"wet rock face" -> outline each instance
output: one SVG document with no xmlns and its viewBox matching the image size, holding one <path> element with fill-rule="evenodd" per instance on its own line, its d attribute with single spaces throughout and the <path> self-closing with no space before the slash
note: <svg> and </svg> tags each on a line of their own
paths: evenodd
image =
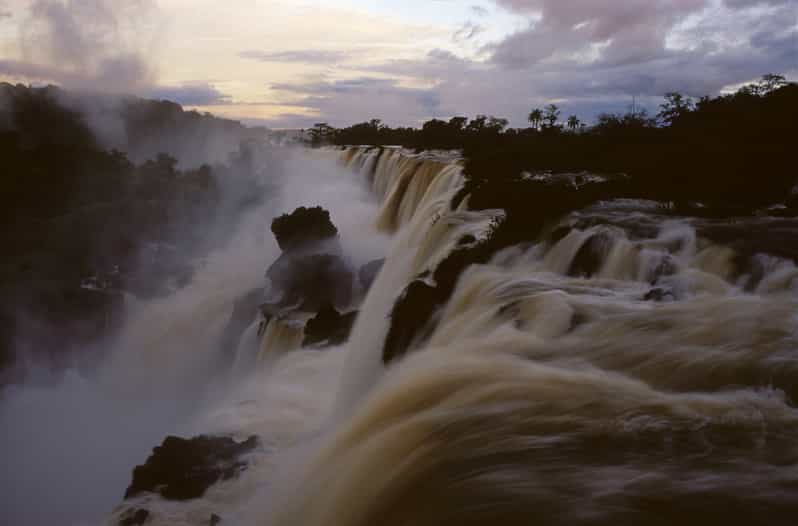
<svg viewBox="0 0 798 526">
<path fill-rule="evenodd" d="M 447 298 L 447 291 L 440 286 L 434 286 L 423 280 L 418 279 L 411 282 L 395 305 L 391 314 L 391 324 L 384 344 L 382 357 L 383 363 L 387 364 L 407 353 L 414 340 L 426 331 L 433 319 L 436 311 Z"/>
<path fill-rule="evenodd" d="M 611 242 L 611 240 L 607 234 L 603 233 L 597 233 L 590 237 L 580 248 L 573 260 L 567 272 L 569 276 L 589 278 L 599 271 L 604 261 L 604 257 Z"/>
<path fill-rule="evenodd" d="M 246 328 L 254 322 L 259 306 L 263 300 L 263 292 L 262 288 L 256 288 L 238 299 L 234 304 L 234 307 L 229 320 L 223 331 L 220 341 L 220 346 L 223 352 L 230 355 L 234 354 L 237 348 L 242 335 Z"/>
<path fill-rule="evenodd" d="M 265 273 L 271 282 L 271 310 L 297 309 L 310 312 L 317 312 L 328 303 L 340 308 L 344 307 L 351 301 L 354 272 L 342 256 L 336 228 L 331 222 L 329 212 L 320 207 L 311 208 L 299 207 L 294 212 L 276 218 L 272 223 L 272 230 L 283 252 Z"/>
<path fill-rule="evenodd" d="M 316 316 L 310 319 L 306 324 L 304 331 L 303 347 L 318 346 L 332 346 L 342 344 L 348 339 L 350 332 L 359 311 L 354 311 L 344 314 L 339 313 L 331 304 L 326 304 L 319 311 Z"/>
<path fill-rule="evenodd" d="M 337 236 L 338 230 L 331 221 L 329 212 L 321 207 L 308 208 L 304 207 L 299 207 L 290 214 L 285 214 L 273 220 L 271 228 L 282 251 L 294 251 L 310 245 L 324 241 Z"/>
<path fill-rule="evenodd" d="M 140 526 L 145 524 L 150 516 L 150 512 L 145 509 L 139 509 L 131 508 L 124 513 L 120 518 L 119 523 L 118 521 L 119 526 Z"/>
<path fill-rule="evenodd" d="M 267 270 L 267 276 L 271 281 L 273 291 L 281 295 L 279 304 L 283 306 L 296 306 L 305 311 L 317 311 L 324 305 L 330 303 L 339 307 L 346 306 L 351 300 L 353 277 L 353 272 L 341 256 L 333 254 L 318 254 L 296 255 L 285 253 Z"/>
<path fill-rule="evenodd" d="M 144 492 L 156 493 L 169 500 L 187 500 L 201 497 L 210 486 L 222 480 L 226 480 L 236 476 L 247 466 L 239 457 L 255 449 L 258 445 L 258 439 L 254 436 L 241 443 L 237 442 L 230 437 L 201 435 L 190 439 L 185 439 L 173 436 L 167 437 L 161 445 L 154 448 L 152 453 L 145 463 L 136 467 L 133 472 L 133 479 L 125 494 L 125 499 L 135 497 Z"/>
<path fill-rule="evenodd" d="M 358 274 L 358 278 L 363 289 L 368 291 L 385 263 L 385 258 L 371 261 L 360 267 Z"/>
</svg>

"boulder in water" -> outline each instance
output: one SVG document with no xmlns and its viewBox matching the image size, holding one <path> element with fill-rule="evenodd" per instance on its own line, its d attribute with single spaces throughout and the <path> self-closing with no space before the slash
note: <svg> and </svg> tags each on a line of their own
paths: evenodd
<svg viewBox="0 0 798 526">
<path fill-rule="evenodd" d="M 341 308 L 351 301 L 353 278 L 353 273 L 348 264 L 338 255 L 326 254 L 293 255 L 285 252 L 267 271 L 267 276 L 271 281 L 273 291 L 281 296 L 278 304 L 282 306 L 298 305 L 301 310 L 313 312 L 318 310 L 328 302 Z"/>
<path fill-rule="evenodd" d="M 330 303 L 323 305 L 316 316 L 312 318 L 306 323 L 304 331 L 303 347 L 316 346 L 329 346 L 338 345 L 345 342 L 348 338 L 350 332 L 359 311 L 354 311 L 344 314 L 339 313 Z"/>
<path fill-rule="evenodd" d="M 271 228 L 282 251 L 294 251 L 336 237 L 339 232 L 331 221 L 329 212 L 321 207 L 308 208 L 304 207 L 299 207 L 290 214 L 285 214 L 273 220 Z"/>
<path fill-rule="evenodd" d="M 133 472 L 133 479 L 125 494 L 125 499 L 134 497 L 144 492 L 156 493 L 169 500 L 187 500 L 201 497 L 210 486 L 221 480 L 227 480 L 237 475 L 246 467 L 246 463 L 239 458 L 258 446 L 258 439 L 254 435 L 240 444 L 230 437 L 201 435 L 190 439 L 185 439 L 173 436 L 167 437 L 161 445 L 154 448 L 153 452 L 144 464 L 136 467 Z"/>
</svg>

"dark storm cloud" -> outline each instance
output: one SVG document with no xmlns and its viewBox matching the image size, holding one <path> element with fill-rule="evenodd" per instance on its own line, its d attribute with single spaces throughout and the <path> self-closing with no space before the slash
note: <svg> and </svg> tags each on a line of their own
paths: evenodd
<svg viewBox="0 0 798 526">
<path fill-rule="evenodd" d="M 313 64 L 329 64 L 339 62 L 345 60 L 350 57 L 349 53 L 341 51 L 319 50 L 295 50 L 276 52 L 265 52 L 253 50 L 239 52 L 239 57 L 264 62 L 283 62 Z"/>
</svg>

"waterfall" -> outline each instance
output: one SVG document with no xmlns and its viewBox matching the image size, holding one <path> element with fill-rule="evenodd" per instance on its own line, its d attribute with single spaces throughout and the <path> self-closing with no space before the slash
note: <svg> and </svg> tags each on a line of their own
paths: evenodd
<svg viewBox="0 0 798 526">
<path fill-rule="evenodd" d="M 269 490 L 269 505 L 253 504 L 248 517 L 260 524 L 350 525 L 385 524 L 589 524 L 648 523 L 658 516 L 667 524 L 733 523 L 742 511 L 750 524 L 790 524 L 797 506 L 798 412 L 792 402 L 798 393 L 798 270 L 792 261 L 760 253 L 751 257 L 702 235 L 707 226 L 697 219 L 665 217 L 648 203 L 601 203 L 563 218 L 550 230 L 565 229 L 565 235 L 503 250 L 485 264 L 468 267 L 435 319 L 432 331 L 396 364 L 385 367 L 379 360 L 392 306 L 412 278 L 433 270 L 466 233 L 483 239 L 501 212 L 449 208 L 463 181 L 458 160 L 443 161 L 396 149 L 346 149 L 341 159 L 383 199 L 376 226 L 397 235 L 383 271 L 369 293 L 350 339 L 335 410 L 281 491 Z M 585 217 L 600 218 L 594 226 L 583 226 Z"/>
<path fill-rule="evenodd" d="M 52 418 L 65 411 L 74 416 L 84 404 L 117 427 L 110 431 L 97 424 L 67 435 L 70 441 L 105 444 L 131 434 L 131 447 L 105 453 L 115 459 L 112 476 L 98 478 L 119 497 L 104 495 L 103 504 L 118 503 L 133 468 L 166 433 L 259 436 L 260 443 L 241 475 L 213 484 L 201 498 L 176 503 L 151 494 L 128 499 L 114 509 L 107 522 L 116 525 L 128 509 L 148 509 L 147 525 L 206 524 L 215 514 L 226 524 L 337 526 L 471 524 L 613 525 L 618 524 L 793 524 L 798 507 L 798 409 L 798 267 L 779 248 L 742 235 L 752 226 L 798 230 L 798 221 L 763 217 L 731 221 L 679 216 L 657 203 L 622 199 L 596 202 L 556 218 L 522 242 L 504 245 L 460 271 L 450 291 L 438 297 L 401 354 L 388 361 L 384 353 L 398 306 L 417 288 L 436 291 L 438 271 L 459 251 L 487 246 L 508 213 L 503 209 L 471 210 L 469 196 L 455 199 L 466 186 L 463 160 L 452 152 L 412 152 L 398 147 L 359 147 L 292 151 L 271 168 L 280 193 L 239 224 L 228 242 L 201 264 L 198 278 L 188 287 L 158 301 L 141 303 L 127 324 L 121 343 L 91 378 L 70 375 L 57 390 L 24 390 L 14 403 L 3 406 L 3 424 L 23 421 L 20 415 L 29 410 Z M 238 297 L 262 286 L 266 298 L 270 288 L 262 273 L 279 253 L 267 234 L 269 220 L 300 205 L 327 208 L 340 233 L 341 252 L 355 268 L 384 256 L 385 262 L 368 291 L 358 291 L 348 308 L 359 312 L 345 344 L 303 348 L 304 327 L 314 313 L 292 309 L 266 315 L 257 308 L 233 350 L 213 346 Z M 27 426 L 56 436 L 62 419 L 49 427 Z M 84 450 L 74 463 L 89 464 L 94 457 Z M 39 453 L 58 445 L 42 438 Z M 79 491 L 66 491 L 66 498 L 80 499 Z M 31 458 L 19 458 L 15 473 Z M 232 367 L 217 365 L 227 356 Z M 596 176 L 583 184 L 602 184 Z"/>
</svg>

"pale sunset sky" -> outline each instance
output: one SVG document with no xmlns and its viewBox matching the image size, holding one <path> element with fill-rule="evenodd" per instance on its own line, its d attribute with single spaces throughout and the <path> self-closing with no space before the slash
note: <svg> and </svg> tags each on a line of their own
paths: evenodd
<svg viewBox="0 0 798 526">
<path fill-rule="evenodd" d="M 531 107 L 553 102 L 589 121 L 597 112 L 624 110 L 633 98 L 654 108 L 663 93 L 676 90 L 695 96 L 714 94 L 771 72 L 798 77 L 798 0 L 258 0 L 0 0 L 0 80 L 36 84 L 55 83 L 74 90 L 125 93 L 174 100 L 193 109 L 273 127 L 305 127 L 322 120 L 338 126 L 378 117 L 393 125 L 416 125 L 429 118 L 482 113 L 506 117 L 520 127 Z"/>
</svg>

